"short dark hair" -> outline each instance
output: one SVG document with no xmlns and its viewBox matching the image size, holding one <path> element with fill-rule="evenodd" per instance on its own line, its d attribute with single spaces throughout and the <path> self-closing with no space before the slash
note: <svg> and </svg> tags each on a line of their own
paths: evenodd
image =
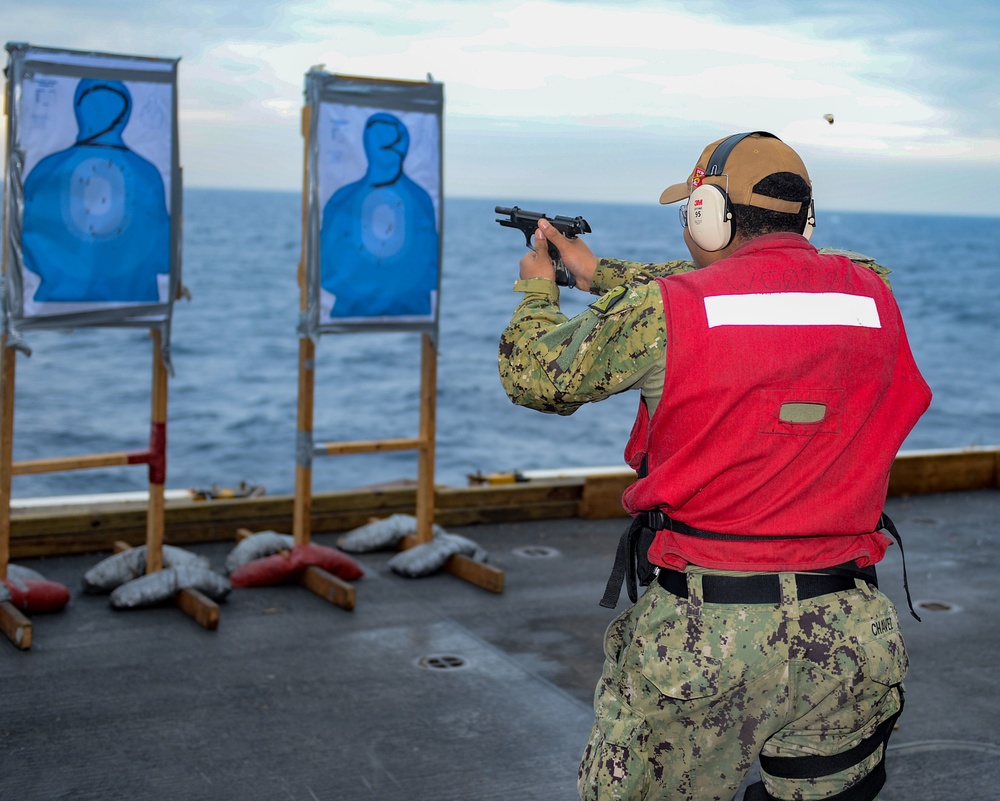
<svg viewBox="0 0 1000 801">
<path fill-rule="evenodd" d="M 768 233 L 783 232 L 801 233 L 804 229 L 808 215 L 811 190 L 807 182 L 799 175 L 789 172 L 780 172 L 769 175 L 757 183 L 753 189 L 754 193 L 791 202 L 802 202 L 802 209 L 796 214 L 778 212 L 753 206 L 733 204 L 734 221 L 737 232 L 743 239 L 751 239 Z"/>
</svg>

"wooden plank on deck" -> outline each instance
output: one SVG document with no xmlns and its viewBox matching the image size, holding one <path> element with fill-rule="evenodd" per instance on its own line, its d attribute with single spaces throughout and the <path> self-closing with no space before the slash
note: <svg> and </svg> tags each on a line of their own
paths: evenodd
<svg viewBox="0 0 1000 801">
<path fill-rule="evenodd" d="M 217 603 L 197 589 L 187 588 L 178 591 L 175 595 L 175 602 L 178 608 L 204 628 L 213 631 L 217 629 L 219 621 L 219 607 Z"/>
<path fill-rule="evenodd" d="M 16 607 L 10 601 L 0 602 L 0 629 L 15 646 L 22 650 L 29 650 L 32 643 L 33 627 L 31 621 Z"/>
<path fill-rule="evenodd" d="M 296 576 L 296 582 L 328 601 L 348 611 L 352 611 L 355 607 L 356 593 L 354 586 L 317 566 L 310 566 Z"/>
</svg>

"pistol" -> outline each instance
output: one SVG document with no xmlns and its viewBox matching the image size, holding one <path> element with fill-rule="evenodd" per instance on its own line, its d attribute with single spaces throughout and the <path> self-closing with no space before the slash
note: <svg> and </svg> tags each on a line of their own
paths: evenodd
<svg viewBox="0 0 1000 801">
<path fill-rule="evenodd" d="M 496 205 L 495 213 L 508 216 L 495 221 L 503 227 L 517 228 L 524 234 L 527 247 L 532 248 L 532 238 L 541 219 L 546 219 L 563 235 L 570 238 L 586 233 L 590 233 L 592 229 L 586 220 L 581 216 L 574 217 L 562 216 L 549 217 L 543 213 L 527 211 L 515 206 L 511 208 Z M 575 287 L 575 277 L 564 266 L 554 245 L 550 241 L 547 247 L 555 269 L 557 286 Z"/>
</svg>

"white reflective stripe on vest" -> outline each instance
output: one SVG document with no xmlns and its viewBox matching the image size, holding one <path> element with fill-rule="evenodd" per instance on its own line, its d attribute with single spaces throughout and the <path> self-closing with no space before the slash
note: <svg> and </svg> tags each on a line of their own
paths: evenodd
<svg viewBox="0 0 1000 801">
<path fill-rule="evenodd" d="M 706 296 L 704 300 L 709 328 L 728 325 L 786 326 L 827 325 L 881 328 L 878 311 L 873 297 L 836 293 L 810 293 L 788 292 L 779 293 Z"/>
</svg>

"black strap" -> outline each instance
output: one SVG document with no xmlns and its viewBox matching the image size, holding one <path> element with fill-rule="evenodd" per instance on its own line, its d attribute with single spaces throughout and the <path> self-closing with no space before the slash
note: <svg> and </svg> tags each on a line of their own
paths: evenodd
<svg viewBox="0 0 1000 801">
<path fill-rule="evenodd" d="M 886 781 L 884 762 L 880 762 L 875 768 L 856 784 L 833 796 L 827 796 L 824 801 L 872 801 L 876 798 Z M 743 801 L 786 801 L 770 794 L 761 780 L 747 787 Z"/>
<path fill-rule="evenodd" d="M 649 563 L 647 554 L 657 531 L 649 525 L 649 512 L 641 512 L 634 517 L 629 526 L 620 538 L 613 567 L 600 603 L 602 607 L 613 609 L 617 606 L 623 581 L 631 603 L 638 601 L 638 584 L 648 585 L 655 574 L 653 566 Z"/>
<path fill-rule="evenodd" d="M 725 534 L 696 528 L 678 520 L 673 519 L 660 509 L 648 511 L 650 525 L 656 530 L 666 530 L 683 535 L 725 541 L 774 541 L 784 539 L 796 539 L 819 538 L 829 536 L 825 534 L 805 534 L 788 537 L 768 535 Z"/>
<path fill-rule="evenodd" d="M 639 568 L 638 563 L 640 558 L 645 562 L 644 566 L 651 579 L 655 571 L 648 561 L 647 553 L 657 530 L 651 523 L 651 516 L 654 512 L 645 511 L 637 514 L 620 538 L 613 567 L 600 603 L 602 607 L 613 609 L 617 606 L 623 582 L 627 577 L 626 589 L 631 602 L 635 603 L 639 597 L 637 587 Z M 648 474 L 648 453 L 643 455 L 640 466 L 637 470 L 637 479 L 645 478 Z M 645 549 L 640 543 L 645 541 Z"/>
<path fill-rule="evenodd" d="M 782 599 L 781 582 L 779 573 L 760 573 L 746 576 L 707 574 L 701 576 L 701 598 L 706 603 L 737 604 L 762 604 L 779 605 Z M 795 573 L 795 581 L 798 600 L 804 600 L 835 592 L 840 592 L 855 589 L 857 576 L 845 573 L 840 575 L 827 573 L 819 574 Z M 688 598 L 687 573 L 661 568 L 656 576 L 659 585 L 679 598 Z"/>
<path fill-rule="evenodd" d="M 655 574 L 655 568 L 649 563 L 647 554 L 657 531 L 667 530 L 684 535 L 727 541 L 770 541 L 794 538 L 769 535 L 753 535 L 725 534 L 699 529 L 670 517 L 659 508 L 638 513 L 620 538 L 613 567 L 600 606 L 613 609 L 617 606 L 623 581 L 631 603 L 635 603 L 638 598 L 637 584 L 648 585 Z M 882 511 L 876 530 L 886 530 L 899 545 L 902 562 L 904 588 L 910 613 L 918 622 L 922 622 L 913 607 L 909 588 L 902 540 L 891 519 Z M 860 578 L 877 588 L 878 584 L 873 567 L 862 568 L 848 564 L 812 571 L 834 575 L 845 575 Z M 829 536 L 823 534 L 795 535 L 794 540 Z M 641 477 L 648 471 L 645 456 L 637 475 Z"/>
<path fill-rule="evenodd" d="M 706 176 L 717 176 L 723 174 L 726 162 L 730 154 L 737 144 L 747 137 L 756 134 L 770 138 L 778 138 L 774 135 L 764 131 L 753 131 L 732 135 L 720 143 L 714 150 L 706 168 Z"/>
<path fill-rule="evenodd" d="M 902 564 L 903 580 L 903 584 L 910 613 L 920 623 L 921 619 L 914 610 L 910 594 L 902 540 L 892 521 L 883 511 L 878 522 L 878 530 L 886 530 L 895 540 L 899 546 Z"/>
<path fill-rule="evenodd" d="M 768 793 L 762 781 L 759 781 L 747 787 L 742 801 L 779 801 Z"/>
<path fill-rule="evenodd" d="M 871 565 L 864 568 L 857 566 L 856 562 L 851 562 L 843 564 L 820 569 L 812 572 L 836 576 L 844 576 L 863 580 L 874 588 L 878 588 L 878 579 L 875 566 Z"/>
</svg>

